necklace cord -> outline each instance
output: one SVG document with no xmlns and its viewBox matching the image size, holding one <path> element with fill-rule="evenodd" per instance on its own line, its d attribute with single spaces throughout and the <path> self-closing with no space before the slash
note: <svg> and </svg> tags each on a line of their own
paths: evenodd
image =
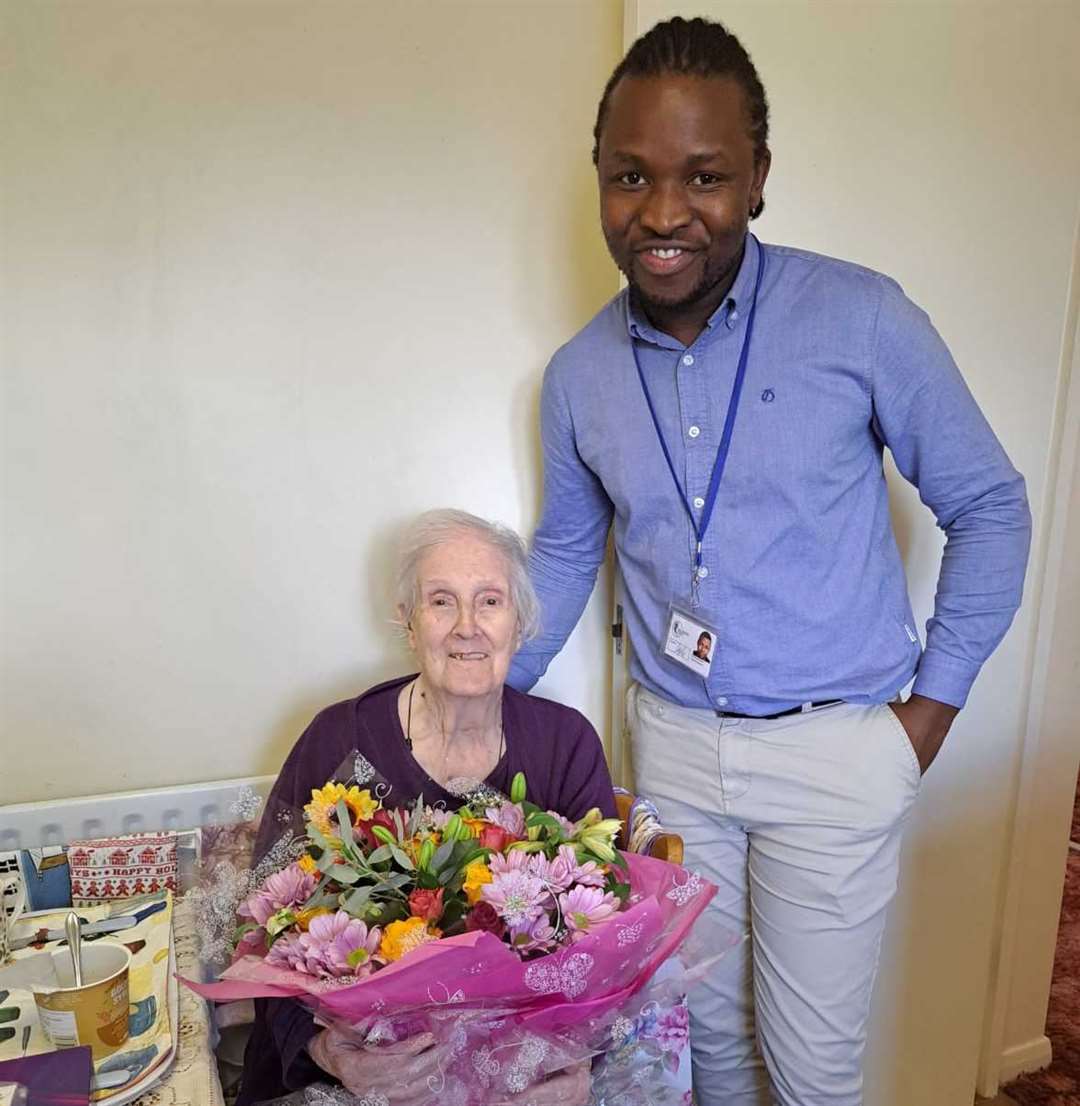
<svg viewBox="0 0 1080 1106">
<path fill-rule="evenodd" d="M 413 741 L 411 735 L 411 724 L 414 696 L 418 680 L 414 680 L 410 687 L 407 702 L 407 708 L 405 734 L 405 742 L 409 751 L 413 753 Z M 499 741 L 494 768 L 498 766 L 506 752 L 505 733 L 500 702 L 499 733 Z M 442 733 L 444 742 L 443 763 L 443 776 L 446 776 L 448 756 L 449 752 L 447 736 L 444 729 Z"/>
</svg>

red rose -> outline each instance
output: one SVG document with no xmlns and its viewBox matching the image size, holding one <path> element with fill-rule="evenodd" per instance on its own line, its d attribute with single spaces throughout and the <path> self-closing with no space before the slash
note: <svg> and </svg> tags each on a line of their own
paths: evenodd
<svg viewBox="0 0 1080 1106">
<path fill-rule="evenodd" d="M 372 826 L 382 826 L 392 833 L 396 833 L 396 828 L 391 813 L 384 809 L 379 809 L 370 819 L 361 821 L 354 826 L 354 838 L 361 842 L 370 850 L 378 847 L 382 844 L 371 831 Z"/>
<path fill-rule="evenodd" d="M 506 926 L 494 907 L 489 902 L 481 901 L 472 907 L 465 918 L 465 930 L 470 931 L 479 931 L 491 933 L 500 939 L 506 931 Z"/>
<path fill-rule="evenodd" d="M 443 898 L 444 888 L 440 887 L 434 890 L 417 888 L 410 893 L 408 900 L 411 915 L 433 923 L 437 922 L 443 913 Z"/>
<path fill-rule="evenodd" d="M 498 826 L 489 824 L 481 830 L 479 838 L 479 845 L 495 852 L 502 852 L 506 846 L 517 839 L 506 830 Z"/>
</svg>

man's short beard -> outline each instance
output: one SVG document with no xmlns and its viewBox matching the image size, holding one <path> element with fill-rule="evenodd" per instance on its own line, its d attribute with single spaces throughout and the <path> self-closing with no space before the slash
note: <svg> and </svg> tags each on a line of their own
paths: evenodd
<svg viewBox="0 0 1080 1106">
<path fill-rule="evenodd" d="M 659 300 L 648 297 L 632 276 L 633 266 L 630 266 L 631 272 L 623 272 L 627 277 L 630 290 L 636 301 L 649 316 L 657 315 L 661 316 L 691 308 L 707 298 L 717 287 L 734 278 L 742 261 L 745 252 L 741 250 L 719 273 L 712 272 L 706 267 L 696 285 L 685 295 L 676 300 Z"/>
</svg>

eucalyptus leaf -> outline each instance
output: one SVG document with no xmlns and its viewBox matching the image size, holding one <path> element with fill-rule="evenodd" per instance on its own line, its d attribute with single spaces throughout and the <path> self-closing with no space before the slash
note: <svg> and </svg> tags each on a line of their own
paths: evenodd
<svg viewBox="0 0 1080 1106">
<path fill-rule="evenodd" d="M 368 865 L 372 865 L 382 863 L 390 859 L 392 854 L 390 846 L 383 844 L 374 850 L 367 858 Z"/>
<path fill-rule="evenodd" d="M 330 840 L 313 824 L 308 823 L 307 832 L 307 836 L 313 843 L 323 850 L 324 854 L 328 852 L 333 852 L 334 847 Z"/>
<path fill-rule="evenodd" d="M 372 890 L 371 886 L 363 886 L 341 895 L 339 901 L 341 905 L 348 913 L 361 917 L 368 905 Z"/>
<path fill-rule="evenodd" d="M 451 841 L 445 841 L 436 849 L 431 862 L 431 868 L 437 871 L 441 869 L 451 857 L 454 851 L 455 842 Z"/>
<path fill-rule="evenodd" d="M 402 867 L 411 872 L 415 871 L 416 865 L 408 855 L 400 848 L 396 846 L 390 846 L 391 851 L 395 861 Z"/>
<path fill-rule="evenodd" d="M 352 840 L 352 821 L 350 813 L 344 799 L 338 799 L 336 805 L 336 812 L 339 825 L 341 832 L 342 840 L 347 842 Z"/>
<path fill-rule="evenodd" d="M 352 868 L 346 865 L 336 864 L 327 872 L 328 876 L 336 882 L 347 885 L 356 883 L 362 876 Z"/>
</svg>

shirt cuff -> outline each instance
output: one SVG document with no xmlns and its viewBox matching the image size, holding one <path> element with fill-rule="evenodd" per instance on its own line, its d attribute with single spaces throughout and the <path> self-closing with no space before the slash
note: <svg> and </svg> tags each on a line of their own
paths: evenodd
<svg viewBox="0 0 1080 1106">
<path fill-rule="evenodd" d="M 921 658 L 912 690 L 913 693 L 962 709 L 981 666 L 959 660 L 943 652 L 928 648 Z"/>
<path fill-rule="evenodd" d="M 294 1008 L 279 1017 L 275 1029 L 281 1055 L 282 1082 L 290 1089 L 298 1089 L 317 1081 L 329 1082 L 333 1078 L 317 1065 L 306 1050 L 309 1043 L 320 1030 L 310 1012 L 297 1001 Z"/>
</svg>

